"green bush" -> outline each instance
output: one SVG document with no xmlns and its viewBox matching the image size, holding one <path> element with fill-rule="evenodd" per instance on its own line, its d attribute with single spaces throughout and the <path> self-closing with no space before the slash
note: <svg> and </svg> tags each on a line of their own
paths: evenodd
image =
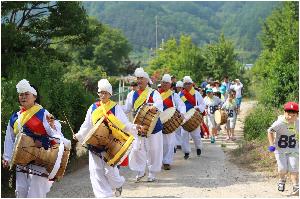
<svg viewBox="0 0 300 199">
<path fill-rule="evenodd" d="M 266 107 L 260 105 L 254 109 L 246 118 L 245 120 L 244 131 L 245 139 L 250 141 L 251 140 L 257 139 L 262 140 L 260 139 L 265 139 L 267 135 L 267 130 L 270 126 L 277 118 L 276 111 L 274 108 Z"/>
</svg>

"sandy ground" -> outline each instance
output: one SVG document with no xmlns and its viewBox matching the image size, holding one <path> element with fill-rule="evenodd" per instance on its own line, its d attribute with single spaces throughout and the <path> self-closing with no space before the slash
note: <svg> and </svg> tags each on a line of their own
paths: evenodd
<svg viewBox="0 0 300 199">
<path fill-rule="evenodd" d="M 236 128 L 237 142 L 225 141 L 225 135 L 221 132 L 219 138 L 215 144 L 209 143 L 209 140 L 203 140 L 203 149 L 201 157 L 197 157 L 193 143 L 191 140 L 192 151 L 190 159 L 184 161 L 182 151 L 177 150 L 171 170 L 167 171 L 163 170 L 157 176 L 158 180 L 155 182 L 146 182 L 146 177 L 139 183 L 135 183 L 134 180 L 136 174 L 127 168 L 122 167 L 119 172 L 127 179 L 123 188 L 122 197 L 189 197 L 193 198 L 206 197 L 222 198 L 266 197 L 287 197 L 289 192 L 291 192 L 291 184 L 287 184 L 285 193 L 281 193 L 277 191 L 277 182 L 276 178 L 267 176 L 262 173 L 254 172 L 250 172 L 231 163 L 223 150 L 225 145 L 226 151 L 237 147 L 239 140 L 243 139 L 243 121 L 247 113 L 255 106 L 255 102 L 251 101 L 242 103 L 241 113 L 239 114 Z M 89 177 L 88 164 L 81 169 L 64 177 L 61 181 L 54 184 L 47 197 L 67 198 L 71 197 L 75 198 L 82 197 L 87 198 L 94 197 Z"/>
</svg>

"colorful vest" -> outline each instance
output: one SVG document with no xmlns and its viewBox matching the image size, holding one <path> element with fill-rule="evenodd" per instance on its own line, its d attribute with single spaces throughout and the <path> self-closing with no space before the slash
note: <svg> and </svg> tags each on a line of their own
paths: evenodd
<svg viewBox="0 0 300 199">
<path fill-rule="evenodd" d="M 134 91 L 132 101 L 133 106 L 134 104 L 134 111 L 137 112 L 138 110 L 143 104 L 148 103 L 154 103 L 153 97 L 154 93 L 155 90 L 152 89 L 148 87 L 145 87 L 147 88 L 143 91 L 140 90 Z M 161 122 L 160 118 L 159 118 L 153 131 L 152 134 L 154 134 L 162 130 L 163 127 Z M 149 92 L 151 92 L 150 96 L 149 97 L 147 102 L 147 98 L 149 94 Z"/>
<path fill-rule="evenodd" d="M 186 108 L 186 112 L 195 107 L 193 106 L 196 106 L 196 99 L 195 90 L 193 87 L 189 92 L 186 90 L 185 89 L 180 92 L 180 97 L 185 104 Z"/>
<path fill-rule="evenodd" d="M 169 90 L 165 92 L 160 89 L 159 92 L 160 93 L 163 100 L 163 110 L 165 110 L 171 107 L 175 107 L 174 106 L 172 98 L 172 92 L 169 88 Z"/>
<path fill-rule="evenodd" d="M 44 127 L 43 123 L 43 119 L 45 110 L 42 106 L 36 105 L 34 105 L 34 106 L 27 110 L 23 108 L 20 111 L 20 124 L 22 128 L 23 126 L 23 130 L 25 129 L 33 133 L 40 135 L 47 135 L 47 133 Z M 18 134 L 19 132 L 19 123 L 18 116 L 17 112 L 13 114 L 10 119 L 10 125 L 13 129 L 15 134 Z"/>
<path fill-rule="evenodd" d="M 105 104 L 104 104 L 101 102 L 97 102 L 92 105 L 92 121 L 94 126 L 97 122 L 99 120 L 103 117 L 105 117 L 105 119 L 110 121 L 111 122 L 117 127 L 122 130 L 126 129 L 125 128 L 125 124 L 121 121 L 115 116 L 115 106 L 117 105 L 116 102 L 110 100 Z"/>
<path fill-rule="evenodd" d="M 12 115 L 10 119 L 10 125 L 13 129 L 15 135 L 19 133 L 20 132 L 19 125 L 19 123 L 22 129 L 22 132 L 31 137 L 35 140 L 39 140 L 42 142 L 42 146 L 47 150 L 50 146 L 56 143 L 54 140 L 49 140 L 49 137 L 43 124 L 43 121 L 45 110 L 42 106 L 38 105 L 34 105 L 34 106 L 27 110 L 23 108 L 20 110 L 20 114 L 19 118 L 17 112 Z"/>
</svg>

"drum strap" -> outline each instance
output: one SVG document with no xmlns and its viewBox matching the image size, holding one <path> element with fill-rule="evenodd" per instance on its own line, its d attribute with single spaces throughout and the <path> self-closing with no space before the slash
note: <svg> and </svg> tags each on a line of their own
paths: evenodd
<svg viewBox="0 0 300 199">
<path fill-rule="evenodd" d="M 31 169 L 29 170 L 28 168 L 26 169 L 21 168 L 17 167 L 16 172 L 20 172 L 28 174 L 36 175 L 42 177 L 48 178 L 48 174 L 44 173 L 41 173 L 35 170 Z"/>
<path fill-rule="evenodd" d="M 149 98 L 149 94 L 151 94 L 153 90 L 149 87 L 146 87 L 144 91 L 141 92 L 141 94 L 139 94 L 137 98 L 134 102 L 134 109 L 135 111 L 138 110 L 139 107 Z M 137 95 L 138 93 L 138 91 L 134 91 L 136 92 L 133 94 Z"/>
<path fill-rule="evenodd" d="M 22 112 L 17 120 L 14 125 L 14 132 L 15 134 L 19 133 L 22 129 L 23 126 L 38 112 L 42 109 L 42 106 L 35 104 L 37 105 L 35 105 L 29 109 L 25 111 Z"/>
<path fill-rule="evenodd" d="M 28 136 L 32 138 L 34 139 L 32 140 L 39 140 L 41 142 L 44 149 L 47 150 L 51 147 L 50 138 L 51 137 L 43 135 L 38 135 L 34 133 L 33 133 L 28 129 L 26 127 L 24 128 L 23 129 L 24 133 Z"/>
<path fill-rule="evenodd" d="M 87 147 L 87 149 L 91 151 L 93 153 L 101 158 L 102 158 L 101 152 L 104 152 L 105 150 L 105 148 L 103 147 L 99 148 L 88 144 Z"/>
<path fill-rule="evenodd" d="M 192 106 L 196 106 L 197 104 L 196 105 L 196 100 L 194 94 L 195 96 L 195 91 L 193 87 L 190 91 L 184 90 L 182 92 L 183 96 L 181 98 L 183 101 L 184 102 L 186 103 L 186 101 L 190 103 Z"/>
</svg>

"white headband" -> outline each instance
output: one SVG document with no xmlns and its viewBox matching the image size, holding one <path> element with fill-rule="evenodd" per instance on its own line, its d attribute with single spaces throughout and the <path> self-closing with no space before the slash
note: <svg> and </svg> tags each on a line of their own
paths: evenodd
<svg viewBox="0 0 300 199">
<path fill-rule="evenodd" d="M 183 87 L 183 82 L 182 81 L 178 81 L 176 84 L 176 87 Z"/>
<path fill-rule="evenodd" d="M 106 79 L 102 79 L 98 81 L 98 92 L 105 91 L 109 92 L 112 96 L 112 87 L 108 80 Z"/>
<path fill-rule="evenodd" d="M 193 82 L 190 76 L 185 76 L 183 79 L 183 83 L 193 83 Z"/>
<path fill-rule="evenodd" d="M 139 67 L 141 68 L 136 68 L 135 72 L 134 73 L 135 76 L 138 77 L 142 77 L 147 79 L 150 84 L 154 84 L 153 83 L 150 78 L 147 72 L 144 71 L 143 68 Z"/>
<path fill-rule="evenodd" d="M 163 78 L 162 76 L 162 81 L 165 82 L 172 83 L 171 78 L 172 77 L 168 74 L 164 74 Z"/>
<path fill-rule="evenodd" d="M 31 86 L 30 85 L 28 80 L 24 79 L 20 81 L 19 82 L 16 86 L 17 90 L 18 93 L 22 93 L 29 92 L 36 96 L 37 96 L 37 93 L 35 89 Z"/>
</svg>

